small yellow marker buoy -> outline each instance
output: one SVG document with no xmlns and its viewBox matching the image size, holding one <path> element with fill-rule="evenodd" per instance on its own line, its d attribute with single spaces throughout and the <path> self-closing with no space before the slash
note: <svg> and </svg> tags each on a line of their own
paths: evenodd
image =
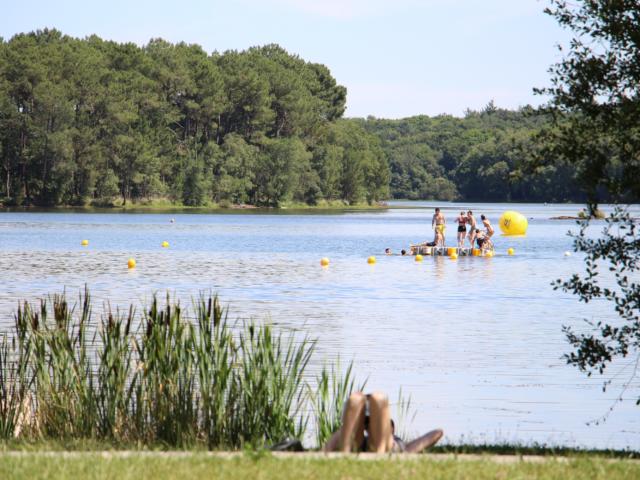
<svg viewBox="0 0 640 480">
<path fill-rule="evenodd" d="M 513 248 L 509 248 L 507 251 L 508 255 L 513 255 L 515 254 L 515 250 Z"/>
<path fill-rule="evenodd" d="M 169 246 L 169 242 L 165 241 L 163 241 L 161 245 L 164 248 L 168 248 Z"/>
<path fill-rule="evenodd" d="M 492 257 L 494 256 L 494 252 L 490 250 L 485 253 L 486 258 L 487 257 Z"/>
<path fill-rule="evenodd" d="M 473 248 L 472 251 L 472 256 L 481 256 L 481 250 L 479 249 Z"/>
<path fill-rule="evenodd" d="M 370 264 L 374 264 L 376 263 L 376 259 L 375 256 L 369 256 L 367 260 L 367 263 Z"/>
<path fill-rule="evenodd" d="M 127 264 L 129 269 L 132 269 L 136 267 L 136 263 L 135 259 L 131 258 L 129 258 Z"/>
<path fill-rule="evenodd" d="M 423 256 L 421 254 L 417 254 L 415 257 L 415 261 L 417 262 L 421 262 L 423 260 Z"/>
<path fill-rule="evenodd" d="M 458 258 L 458 254 L 455 252 L 454 252 L 449 255 L 449 256 L 451 260 L 456 260 Z"/>
<path fill-rule="evenodd" d="M 85 239 L 86 240 L 82 240 L 81 243 L 82 246 L 87 246 L 89 245 L 89 241 Z"/>
<path fill-rule="evenodd" d="M 328 266 L 330 262 L 328 258 L 327 257 L 323 257 L 320 261 L 320 265 L 323 267 L 327 267 Z"/>
<path fill-rule="evenodd" d="M 447 255 L 450 256 L 452 256 L 455 252 L 457 255 L 456 249 L 455 247 L 448 247 L 447 251 Z"/>
</svg>

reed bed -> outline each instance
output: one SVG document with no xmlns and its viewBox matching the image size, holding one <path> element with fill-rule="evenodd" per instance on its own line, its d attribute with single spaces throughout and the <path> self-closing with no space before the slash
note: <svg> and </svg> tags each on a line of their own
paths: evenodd
<svg viewBox="0 0 640 480">
<path fill-rule="evenodd" d="M 315 341 L 274 330 L 272 326 L 251 321 L 229 322 L 227 313 L 215 295 L 200 295 L 189 313 L 168 295 L 162 304 L 156 296 L 140 315 L 132 306 L 125 312 L 107 310 L 97 318 L 92 311 L 90 294 L 86 289 L 73 307 L 64 294 L 50 296 L 35 306 L 25 301 L 17 309 L 14 328 L 0 336 L 0 439 L 23 438 L 29 440 L 85 439 L 184 448 L 199 445 L 211 449 L 232 449 L 267 446 L 287 438 L 302 438 L 310 422 L 315 427 L 318 444 L 322 444 L 340 419 L 343 403 L 355 386 L 350 364 L 344 375 L 336 368 L 323 368 L 319 376 L 308 381 L 306 371 L 315 349 Z"/>
</svg>

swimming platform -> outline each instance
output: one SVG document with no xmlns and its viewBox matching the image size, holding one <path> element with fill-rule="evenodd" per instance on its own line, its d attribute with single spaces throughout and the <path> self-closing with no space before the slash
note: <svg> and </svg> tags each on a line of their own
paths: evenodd
<svg viewBox="0 0 640 480">
<path fill-rule="evenodd" d="M 493 249 L 488 250 L 484 249 L 483 250 L 475 248 L 465 247 L 467 248 L 439 246 L 441 247 L 421 245 L 410 245 L 409 252 L 410 255 L 416 255 L 447 256 L 451 256 L 454 252 L 459 256 L 482 256 L 489 252 L 493 253 Z"/>
</svg>

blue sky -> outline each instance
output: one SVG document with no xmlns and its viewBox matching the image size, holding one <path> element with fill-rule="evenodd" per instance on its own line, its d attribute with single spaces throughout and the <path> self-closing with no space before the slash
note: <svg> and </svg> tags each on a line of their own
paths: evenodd
<svg viewBox="0 0 640 480">
<path fill-rule="evenodd" d="M 530 103 L 539 104 L 543 99 L 532 95 L 532 87 L 548 85 L 548 67 L 560 58 L 555 44 L 567 42 L 569 37 L 552 19 L 542 13 L 547 0 L 184 0 L 180 1 L 152 0 L 21 0 L 4 4 L 0 18 L 0 35 L 7 40 L 16 33 L 52 26 L 70 35 L 82 37 L 95 33 L 106 39 L 144 44 L 151 38 L 160 37 L 173 42 L 182 41 L 200 44 L 208 51 L 238 49 L 275 42 L 306 60 L 326 64 L 340 83 L 348 88 L 347 116 L 374 116 L 382 118 L 398 118 L 421 114 L 435 115 L 443 113 L 462 115 L 466 108 L 479 109 L 493 99 L 499 107 L 514 108 Z"/>
</svg>

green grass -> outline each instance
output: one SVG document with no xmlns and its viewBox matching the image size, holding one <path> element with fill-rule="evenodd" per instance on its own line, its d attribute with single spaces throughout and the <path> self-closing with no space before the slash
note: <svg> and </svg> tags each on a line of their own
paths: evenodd
<svg viewBox="0 0 640 480">
<path fill-rule="evenodd" d="M 623 479 L 640 478 L 640 463 L 624 460 L 612 460 L 596 457 L 577 457 L 565 462 L 551 460 L 541 463 L 518 462 L 509 464 L 497 463 L 488 459 L 472 460 L 434 460 L 426 457 L 402 461 L 394 458 L 378 460 L 360 460 L 356 458 L 275 458 L 269 455 L 245 455 L 228 459 L 218 458 L 202 454 L 182 456 L 133 455 L 126 457 L 110 457 L 99 454 L 86 454 L 75 456 L 30 454 L 21 456 L 0 455 L 0 479 L 73 479 L 77 478 L 162 479 L 211 478 L 240 479 L 250 478 L 255 479 L 277 478 L 282 479 L 354 479 L 359 478 L 376 479 L 433 478 L 471 479 Z"/>
<path fill-rule="evenodd" d="M 428 453 L 465 454 L 496 455 L 514 455 L 518 456 L 525 455 L 552 456 L 593 456 L 624 459 L 640 459 L 640 452 L 626 449 L 608 449 L 604 450 L 566 447 L 534 443 L 530 444 L 519 444 L 500 443 L 496 444 L 461 444 L 457 445 L 447 444 L 440 444 L 430 448 Z"/>
</svg>

